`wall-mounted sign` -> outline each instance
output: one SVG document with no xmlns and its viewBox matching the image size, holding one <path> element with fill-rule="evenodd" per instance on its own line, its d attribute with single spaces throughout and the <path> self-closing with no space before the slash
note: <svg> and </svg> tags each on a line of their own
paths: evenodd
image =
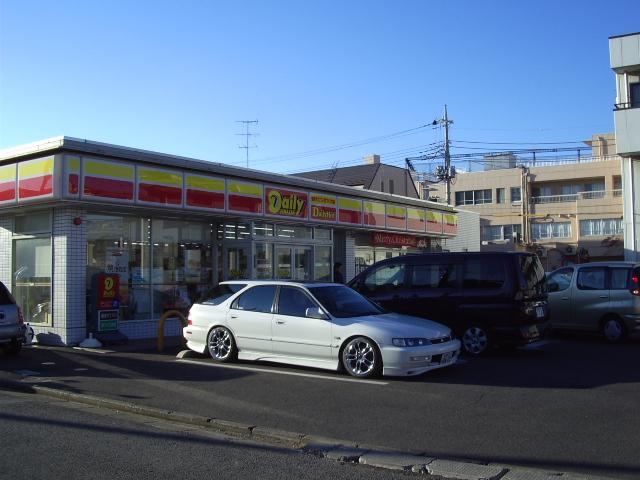
<svg viewBox="0 0 640 480">
<path fill-rule="evenodd" d="M 16 200 L 16 164 L 11 164 L 13 165 L 0 166 L 0 203 L 14 203 Z"/>
<path fill-rule="evenodd" d="M 119 201 L 130 202 L 134 200 L 135 180 L 135 169 L 133 165 L 107 161 L 91 159 L 84 159 L 83 166 L 83 184 L 82 197 L 96 197 Z M 69 192 L 73 188 L 69 186 Z"/>
<path fill-rule="evenodd" d="M 396 233 L 373 232 L 373 242 L 374 246 L 401 247 L 426 248 L 427 243 L 425 238 L 415 236 Z"/>
<path fill-rule="evenodd" d="M 138 201 L 146 203 L 177 205 L 182 205 L 183 179 L 183 172 L 144 167 L 138 167 L 137 171 L 138 181 Z"/>
<path fill-rule="evenodd" d="M 92 276 L 92 290 L 91 294 L 92 306 L 91 305 L 93 325 L 91 329 L 97 332 L 108 332 L 118 330 L 120 300 L 119 295 L 120 283 L 118 274 L 113 274 L 99 273 Z"/>
<path fill-rule="evenodd" d="M 407 207 L 407 229 L 411 231 L 421 232 L 425 232 L 426 224 L 426 213 L 424 209 L 415 208 Z"/>
<path fill-rule="evenodd" d="M 18 164 L 18 195 L 20 200 L 53 195 L 53 188 L 54 157 L 48 157 L 46 158 L 38 159 L 22 162 Z"/>
<path fill-rule="evenodd" d="M 385 217 L 386 213 L 385 208 L 385 204 L 381 202 L 376 202 L 364 200 L 363 203 L 363 222 L 365 225 L 381 227 L 384 228 L 386 224 L 386 221 Z"/>
<path fill-rule="evenodd" d="M 225 180 L 222 178 L 191 174 L 185 174 L 186 196 L 186 205 L 193 208 L 212 210 L 224 210 L 225 206 Z"/>
<path fill-rule="evenodd" d="M 227 191 L 228 211 L 232 212 L 252 214 L 263 214 L 263 187 L 261 184 L 251 183 L 233 180 L 227 180 Z"/>
<path fill-rule="evenodd" d="M 310 202 L 311 206 L 310 215 L 310 219 L 325 222 L 335 222 L 337 219 L 337 199 L 335 196 L 317 193 L 310 193 Z"/>
<path fill-rule="evenodd" d="M 406 230 L 407 211 L 406 207 L 401 206 L 397 205 L 386 204 L 386 227 L 391 228 Z"/>
<path fill-rule="evenodd" d="M 308 206 L 308 196 L 306 192 L 288 190 L 270 187 L 265 187 L 266 210 L 265 214 L 269 215 L 282 217 L 307 218 Z"/>
<path fill-rule="evenodd" d="M 362 200 L 349 198 L 339 197 L 338 203 L 339 207 L 339 222 L 349 224 L 358 225 L 362 225 Z"/>
<path fill-rule="evenodd" d="M 458 215 L 454 214 L 443 214 L 443 233 L 451 235 L 457 235 L 458 231 Z"/>
</svg>

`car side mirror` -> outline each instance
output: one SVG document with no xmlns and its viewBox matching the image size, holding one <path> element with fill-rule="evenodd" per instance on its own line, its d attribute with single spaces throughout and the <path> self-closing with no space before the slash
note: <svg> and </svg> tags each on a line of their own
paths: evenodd
<svg viewBox="0 0 640 480">
<path fill-rule="evenodd" d="M 328 318 L 326 314 L 318 307 L 311 307 L 306 309 L 305 314 L 306 318 L 311 318 L 323 320 L 327 320 Z"/>
</svg>

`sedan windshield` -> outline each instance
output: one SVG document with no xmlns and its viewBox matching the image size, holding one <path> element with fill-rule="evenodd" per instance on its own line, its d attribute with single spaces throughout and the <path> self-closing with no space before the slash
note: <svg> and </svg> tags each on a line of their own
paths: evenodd
<svg viewBox="0 0 640 480">
<path fill-rule="evenodd" d="M 340 318 L 345 318 L 386 313 L 385 310 L 370 301 L 355 291 L 348 287 L 340 285 L 333 286 L 307 287 L 315 297 L 332 316 Z"/>
</svg>

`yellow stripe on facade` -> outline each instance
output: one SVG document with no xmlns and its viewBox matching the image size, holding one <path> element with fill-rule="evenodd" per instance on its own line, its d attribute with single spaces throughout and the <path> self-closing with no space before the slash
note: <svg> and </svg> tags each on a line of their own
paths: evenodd
<svg viewBox="0 0 640 480">
<path fill-rule="evenodd" d="M 0 182 L 15 181 L 16 179 L 16 164 L 11 164 L 13 165 L 8 165 L 0 167 Z"/>
<path fill-rule="evenodd" d="M 426 219 L 426 215 L 425 211 L 421 209 L 407 208 L 407 214 L 408 218 L 413 219 L 423 220 L 424 221 Z"/>
<path fill-rule="evenodd" d="M 440 222 L 442 218 L 442 213 L 431 211 L 427 211 L 426 213 L 427 217 L 427 220 L 431 222 Z"/>
<path fill-rule="evenodd" d="M 80 171 L 80 158 L 67 156 L 66 159 L 69 173 L 70 172 L 76 173 Z"/>
<path fill-rule="evenodd" d="M 133 181 L 134 177 L 134 167 L 132 166 L 107 162 L 96 161 L 92 160 L 85 160 L 84 165 L 84 175 L 98 175 Z"/>
<path fill-rule="evenodd" d="M 338 202 L 340 209 L 348 210 L 361 211 L 362 201 L 359 200 L 355 200 L 341 197 Z"/>
<path fill-rule="evenodd" d="M 248 195 L 258 197 L 262 196 L 262 192 L 263 190 L 261 185 L 245 183 L 237 182 L 228 182 L 227 187 L 229 193 Z"/>
<path fill-rule="evenodd" d="M 384 215 L 385 213 L 385 204 L 381 203 L 365 201 L 363 203 L 363 209 L 365 213 L 376 214 L 380 214 Z"/>
<path fill-rule="evenodd" d="M 178 187 L 182 187 L 182 183 L 183 181 L 181 173 L 174 173 L 160 170 L 144 168 L 138 168 L 138 177 L 140 182 L 172 186 Z"/>
<path fill-rule="evenodd" d="M 450 225 L 457 225 L 458 222 L 457 215 L 451 214 L 444 214 L 444 218 L 445 222 L 446 223 Z"/>
<path fill-rule="evenodd" d="M 405 217 L 406 215 L 406 207 L 403 207 L 391 205 L 387 205 L 387 215 L 390 215 L 400 217 Z"/>
<path fill-rule="evenodd" d="M 186 180 L 187 187 L 190 187 L 202 190 L 217 192 L 224 192 L 225 188 L 225 183 L 224 179 L 213 178 L 209 177 L 191 175 L 187 175 Z"/>
<path fill-rule="evenodd" d="M 22 178 L 33 177 L 43 175 L 53 174 L 54 162 L 54 157 L 49 157 L 44 159 L 40 159 L 19 163 L 18 166 L 19 177 Z"/>
</svg>

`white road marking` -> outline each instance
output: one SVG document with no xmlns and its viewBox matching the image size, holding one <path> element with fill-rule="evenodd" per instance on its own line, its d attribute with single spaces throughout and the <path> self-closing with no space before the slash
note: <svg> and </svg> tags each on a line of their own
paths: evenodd
<svg viewBox="0 0 640 480">
<path fill-rule="evenodd" d="M 236 365 L 216 364 L 190 360 L 180 359 L 176 362 L 193 364 L 201 366 L 232 369 L 262 373 L 269 373 L 293 376 L 306 377 L 316 379 L 322 379 L 346 382 L 359 383 L 378 385 L 388 385 L 388 382 L 362 379 L 337 377 L 315 374 L 285 371 L 263 368 L 258 368 Z"/>
<path fill-rule="evenodd" d="M 74 371 L 78 372 L 83 371 L 87 371 L 90 369 L 86 368 L 75 368 Z"/>
<path fill-rule="evenodd" d="M 55 365 L 55 362 L 43 362 L 40 364 L 45 365 L 49 365 L 47 366 L 54 365 Z"/>
<path fill-rule="evenodd" d="M 93 348 L 75 347 L 71 347 L 75 350 L 85 351 L 90 352 L 104 354 L 111 353 L 115 353 L 115 351 L 109 350 L 105 350 Z"/>
<path fill-rule="evenodd" d="M 524 350 L 536 350 L 547 345 L 557 343 L 557 341 L 555 340 L 541 340 L 543 341 L 538 341 L 527 345 L 522 347 L 520 347 Z"/>
<path fill-rule="evenodd" d="M 16 373 L 22 376 L 33 376 L 40 375 L 40 373 L 38 372 L 33 371 L 29 370 L 19 370 L 14 373 Z"/>
</svg>

